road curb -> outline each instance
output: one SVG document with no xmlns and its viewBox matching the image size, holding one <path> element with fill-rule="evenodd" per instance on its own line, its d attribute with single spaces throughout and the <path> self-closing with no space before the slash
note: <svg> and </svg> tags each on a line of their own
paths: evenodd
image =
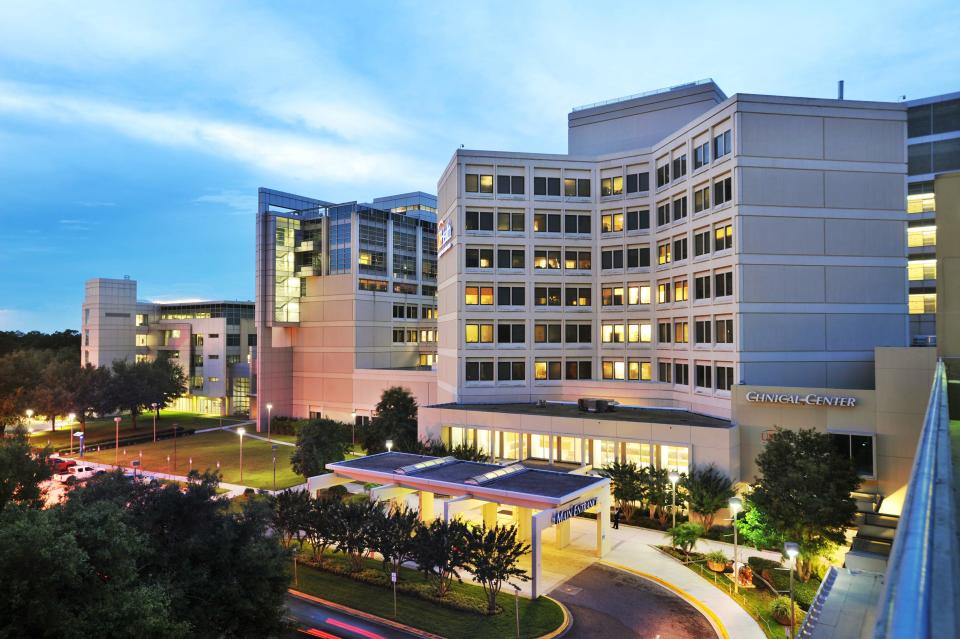
<svg viewBox="0 0 960 639">
<path fill-rule="evenodd" d="M 399 622 L 381 617 L 312 595 L 288 587 L 288 593 L 296 597 L 309 601 L 315 602 L 365 620 L 401 630 L 420 637 L 424 639 L 448 639 L 445 637 L 427 632 Z"/>
<path fill-rule="evenodd" d="M 551 597 L 544 595 L 540 595 L 545 599 L 547 599 L 559 606 L 563 614 L 563 621 L 560 627 L 535 639 L 557 639 L 565 635 L 571 628 L 573 624 L 573 620 L 572 615 L 567 607 L 561 602 Z"/>
<path fill-rule="evenodd" d="M 721 639 L 730 639 L 730 636 L 720 618 L 705 604 L 695 597 L 661 578 L 623 565 L 608 561 L 599 561 L 600 564 L 616 568 L 636 575 L 654 582 L 670 590 L 688 602 L 704 615 L 715 629 L 720 635 Z"/>
</svg>

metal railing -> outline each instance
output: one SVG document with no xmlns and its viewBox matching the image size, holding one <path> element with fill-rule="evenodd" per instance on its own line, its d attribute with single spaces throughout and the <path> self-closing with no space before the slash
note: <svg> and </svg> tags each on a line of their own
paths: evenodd
<svg viewBox="0 0 960 639">
<path fill-rule="evenodd" d="M 947 396 L 947 376 L 944 361 L 937 362 L 932 388 L 895 540 L 888 562 L 884 588 L 877 606 L 877 622 L 873 632 L 874 639 L 918 639 L 957 637 L 960 623 L 960 561 L 958 557 L 957 514 L 954 496 Z"/>
<path fill-rule="evenodd" d="M 700 80 L 634 94 L 584 105 L 573 107 L 572 111 L 575 112 L 634 99 L 656 95 L 680 89 L 708 84 L 713 82 L 713 78 L 706 78 Z"/>
</svg>

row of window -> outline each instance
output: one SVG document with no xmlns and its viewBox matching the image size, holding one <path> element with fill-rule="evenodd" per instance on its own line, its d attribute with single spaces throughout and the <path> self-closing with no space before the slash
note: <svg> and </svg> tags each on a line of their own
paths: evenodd
<svg viewBox="0 0 960 639">
<path fill-rule="evenodd" d="M 436 342 L 438 338 L 437 329 L 422 329 L 394 328 L 392 331 L 392 340 L 394 344 L 427 343 Z"/>
<path fill-rule="evenodd" d="M 437 319 L 437 309 L 435 306 L 395 303 L 393 305 L 393 319 Z"/>
<path fill-rule="evenodd" d="M 687 157 L 684 153 L 673 157 L 672 161 L 665 160 L 662 164 L 658 165 L 656 170 L 657 180 L 657 189 L 665 186 L 671 182 L 685 176 L 687 172 Z M 732 152 L 732 140 L 731 131 L 727 130 L 713 137 L 713 159 L 718 160 Z M 694 150 L 694 161 L 693 170 L 695 171 L 710 163 L 711 147 L 709 140 L 696 146 Z"/>
<path fill-rule="evenodd" d="M 437 287 L 433 285 L 425 285 L 419 286 L 415 283 L 403 282 L 393 282 L 392 293 L 412 295 L 416 295 L 419 289 L 421 295 L 426 296 L 436 296 Z M 360 291 L 375 292 L 387 292 L 389 289 L 389 281 L 366 278 L 358 278 L 358 288 Z"/>
<path fill-rule="evenodd" d="M 526 323 L 520 322 L 467 321 L 464 325 L 464 341 L 468 344 L 526 344 Z M 534 344 L 592 344 L 592 322 L 534 322 L 533 339 Z M 631 320 L 626 322 L 602 322 L 600 326 L 600 341 L 604 344 L 633 343 L 652 343 L 652 326 L 649 321 Z M 699 345 L 730 344 L 734 343 L 733 318 L 703 319 L 694 319 L 694 343 Z M 664 344 L 675 343 L 681 344 L 689 342 L 689 321 L 685 319 L 658 321 L 657 328 L 657 341 Z"/>
</svg>

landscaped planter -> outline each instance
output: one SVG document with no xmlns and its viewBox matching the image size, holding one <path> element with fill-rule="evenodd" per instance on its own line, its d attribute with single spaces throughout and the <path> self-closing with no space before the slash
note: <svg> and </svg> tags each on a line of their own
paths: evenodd
<svg viewBox="0 0 960 639">
<path fill-rule="evenodd" d="M 726 568 L 726 562 L 711 561 L 707 560 L 707 567 L 711 570 L 715 572 L 724 572 Z"/>
</svg>

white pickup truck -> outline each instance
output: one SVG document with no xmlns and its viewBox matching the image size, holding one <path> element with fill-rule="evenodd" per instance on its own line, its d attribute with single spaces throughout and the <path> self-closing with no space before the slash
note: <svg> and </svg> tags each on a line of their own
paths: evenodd
<svg viewBox="0 0 960 639">
<path fill-rule="evenodd" d="M 85 480 L 95 475 L 97 471 L 96 467 L 80 465 L 76 465 L 68 468 L 65 472 L 54 474 L 52 479 L 65 483 L 70 483 Z"/>
</svg>

